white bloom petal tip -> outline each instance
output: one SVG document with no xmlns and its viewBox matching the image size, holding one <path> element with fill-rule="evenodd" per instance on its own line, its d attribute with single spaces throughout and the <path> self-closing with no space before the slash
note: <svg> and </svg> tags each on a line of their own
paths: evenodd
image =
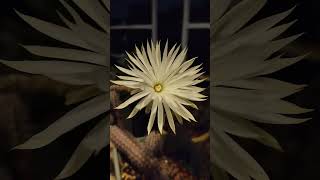
<svg viewBox="0 0 320 180">
<path fill-rule="evenodd" d="M 164 131 L 163 126 L 167 120 L 171 129 L 175 134 L 174 118 L 173 120 L 172 112 L 176 115 L 176 119 L 181 123 L 183 119 L 190 121 L 196 121 L 192 114 L 184 106 L 189 106 L 198 109 L 196 105 L 190 101 L 204 101 L 208 97 L 201 94 L 201 92 L 205 89 L 195 86 L 203 81 L 198 79 L 203 73 L 201 71 L 201 65 L 191 67 L 196 58 L 198 57 L 186 60 L 187 48 L 180 49 L 181 45 L 168 48 L 168 41 L 166 41 L 164 49 L 162 51 L 160 42 L 154 42 L 151 40 L 146 42 L 146 49 L 143 44 L 140 50 L 136 45 L 135 48 L 135 53 L 131 54 L 127 52 L 127 61 L 129 64 L 129 68 L 125 68 L 115 65 L 120 71 L 126 74 L 126 76 L 118 76 L 119 80 L 111 81 L 112 83 L 128 87 L 138 92 L 135 94 L 126 101 L 117 107 L 115 109 L 122 109 L 137 101 L 137 105 L 128 117 L 131 118 L 136 115 L 136 113 L 144 108 L 151 109 L 150 117 L 147 129 L 149 135 L 157 117 L 158 130 L 162 135 Z M 150 108 L 150 103 L 153 106 Z"/>
<path fill-rule="evenodd" d="M 123 104 L 121 104 L 113 108 L 116 109 L 123 109 L 122 105 L 123 107 Z"/>
</svg>

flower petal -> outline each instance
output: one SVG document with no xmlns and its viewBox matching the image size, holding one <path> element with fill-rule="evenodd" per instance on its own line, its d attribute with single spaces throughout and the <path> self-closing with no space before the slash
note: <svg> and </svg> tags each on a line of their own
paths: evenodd
<svg viewBox="0 0 320 180">
<path fill-rule="evenodd" d="M 150 93 L 146 91 L 141 91 L 143 92 L 140 92 L 131 97 L 123 103 L 121 104 L 117 107 L 114 109 L 122 109 L 126 107 L 130 104 L 144 97 Z"/>
<path fill-rule="evenodd" d="M 151 131 L 154 123 L 155 118 L 157 111 L 158 98 L 156 98 L 153 102 L 151 110 L 151 112 L 147 128 L 148 133 L 149 135 Z"/>
<path fill-rule="evenodd" d="M 175 125 L 171 111 L 169 107 L 165 101 L 163 101 L 163 105 L 166 113 L 168 122 L 170 127 L 175 134 L 176 134 Z"/>
<path fill-rule="evenodd" d="M 164 116 L 163 107 L 163 103 L 160 101 L 159 100 L 158 107 L 158 115 L 157 113 L 158 119 L 158 128 L 160 132 L 161 135 L 162 133 L 164 122 Z"/>
</svg>

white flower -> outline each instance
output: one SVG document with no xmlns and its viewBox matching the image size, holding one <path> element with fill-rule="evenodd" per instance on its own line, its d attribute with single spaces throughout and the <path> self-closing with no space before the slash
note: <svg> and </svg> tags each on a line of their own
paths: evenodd
<svg viewBox="0 0 320 180">
<path fill-rule="evenodd" d="M 185 106 L 189 106 L 194 108 L 198 107 L 191 101 L 204 101 L 206 96 L 199 93 L 205 89 L 195 86 L 204 80 L 198 78 L 203 74 L 201 71 L 201 64 L 193 67 L 192 66 L 196 58 L 185 61 L 187 52 L 187 49 L 183 49 L 179 54 L 180 47 L 173 46 L 169 51 L 167 41 L 161 57 L 160 42 L 155 43 L 151 42 L 151 47 L 148 41 L 146 50 L 143 45 L 140 51 L 136 46 L 136 53 L 131 55 L 127 52 L 128 58 L 127 60 L 130 65 L 128 69 L 122 67 L 116 66 L 119 70 L 128 75 L 126 76 L 118 76 L 118 78 L 122 80 L 111 81 L 116 84 L 125 86 L 134 89 L 135 94 L 126 101 L 118 106 L 117 109 L 121 109 L 136 101 L 140 100 L 131 113 L 128 118 L 132 117 L 143 108 L 147 106 L 151 106 L 151 112 L 147 129 L 149 134 L 153 126 L 155 118 L 157 115 L 158 128 L 161 134 L 166 116 L 169 126 L 175 134 L 175 126 L 173 117 L 173 113 L 178 121 L 182 123 L 182 118 L 188 121 L 196 121 L 192 114 L 187 110 Z"/>
<path fill-rule="evenodd" d="M 283 54 L 275 56 L 277 52 L 285 46 L 299 37 L 299 35 L 283 38 L 277 38 L 293 24 L 292 22 L 286 24 L 276 25 L 282 20 L 290 14 L 292 9 L 288 11 L 271 16 L 249 24 L 248 23 L 260 10 L 265 4 L 267 0 L 242 0 L 230 9 L 231 0 L 213 0 L 211 11 L 212 11 L 211 24 L 211 60 L 210 64 L 211 68 L 210 78 L 211 82 L 210 90 L 211 106 L 212 106 L 210 114 L 212 121 L 210 131 L 210 140 L 214 143 L 210 143 L 211 159 L 217 169 L 221 169 L 239 180 L 246 179 L 268 180 L 269 178 L 261 166 L 237 143 L 233 139 L 230 134 L 238 137 L 253 139 L 263 144 L 277 149 L 281 149 L 280 145 L 274 137 L 253 123 L 284 124 L 299 124 L 309 119 L 288 117 L 287 115 L 304 113 L 310 111 L 282 99 L 299 91 L 306 86 L 292 84 L 264 76 L 280 70 L 303 59 L 305 56 L 291 58 L 283 57 Z"/>
</svg>

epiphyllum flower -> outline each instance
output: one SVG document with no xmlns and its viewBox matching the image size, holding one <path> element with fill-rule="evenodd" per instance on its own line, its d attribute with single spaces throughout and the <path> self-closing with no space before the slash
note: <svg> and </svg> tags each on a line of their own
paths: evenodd
<svg viewBox="0 0 320 180">
<path fill-rule="evenodd" d="M 136 53 L 131 55 L 127 52 L 128 58 L 127 60 L 130 65 L 129 69 L 116 66 L 119 70 L 128 75 L 129 76 L 118 76 L 120 80 L 111 82 L 131 88 L 135 94 L 123 103 L 118 106 L 117 109 L 121 109 L 136 101 L 140 100 L 131 113 L 128 118 L 132 118 L 135 114 L 145 107 L 149 105 L 151 106 L 151 112 L 147 129 L 150 134 L 157 114 L 158 127 L 161 134 L 166 116 L 166 117 L 173 132 L 175 133 L 175 126 L 173 117 L 173 113 L 177 120 L 182 124 L 182 118 L 188 121 L 196 121 L 192 114 L 187 110 L 185 106 L 198 107 L 191 101 L 204 101 L 206 96 L 199 93 L 205 89 L 195 86 L 204 80 L 198 78 L 204 73 L 201 72 L 201 65 L 191 67 L 196 58 L 185 61 L 187 49 L 183 49 L 179 54 L 180 47 L 173 46 L 168 53 L 168 42 L 166 44 L 161 58 L 160 42 L 155 44 L 151 42 L 151 47 L 148 42 L 146 51 L 143 45 L 140 51 L 136 46 Z"/>
</svg>

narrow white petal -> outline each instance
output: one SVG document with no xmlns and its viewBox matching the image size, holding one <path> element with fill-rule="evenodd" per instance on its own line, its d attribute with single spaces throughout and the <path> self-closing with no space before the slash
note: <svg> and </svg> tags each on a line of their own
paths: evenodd
<svg viewBox="0 0 320 180">
<path fill-rule="evenodd" d="M 138 102 L 138 103 L 132 111 L 128 117 L 129 118 L 131 118 L 135 115 L 143 108 L 149 104 L 151 102 L 152 98 L 151 94 L 147 95 L 149 96 L 143 98 L 143 99 Z"/>
<path fill-rule="evenodd" d="M 150 47 L 149 42 L 147 44 L 147 52 L 149 60 L 154 71 L 156 76 L 157 76 L 158 72 L 157 74 L 157 68 L 155 60 L 155 56 L 153 54 L 155 53 L 152 53 L 152 51 Z"/>
<path fill-rule="evenodd" d="M 142 64 L 138 58 L 131 56 L 127 51 L 126 53 L 129 58 L 128 62 L 130 60 L 133 64 L 134 65 L 138 67 L 146 76 L 150 77 L 151 75 L 147 68 L 144 64 Z"/>
<path fill-rule="evenodd" d="M 182 116 L 180 116 L 175 112 L 173 111 L 175 116 L 177 120 L 180 124 L 183 124 L 183 119 L 180 117 Z"/>
<path fill-rule="evenodd" d="M 159 101 L 158 104 L 158 115 L 157 113 L 158 119 L 158 128 L 160 132 L 161 135 L 162 133 L 164 123 L 163 106 L 161 101 Z"/>
<path fill-rule="evenodd" d="M 205 88 L 202 88 L 194 86 L 188 86 L 186 87 L 182 87 L 179 89 L 184 90 L 190 91 L 195 93 L 199 93 L 205 90 Z"/>
<path fill-rule="evenodd" d="M 175 96 L 171 96 L 175 98 L 174 99 L 180 103 L 180 104 L 189 106 L 195 109 L 198 109 L 197 105 L 190 101 L 186 99 Z"/>
<path fill-rule="evenodd" d="M 135 68 L 130 69 L 140 78 L 144 80 L 144 82 L 150 85 L 151 87 L 153 84 L 154 80 L 151 79 L 150 76 L 149 76 L 146 74 Z"/>
<path fill-rule="evenodd" d="M 193 58 L 185 62 L 181 65 L 181 70 L 180 68 L 179 73 L 182 73 L 186 71 L 194 62 L 197 58 L 196 56 L 195 58 Z"/>
<path fill-rule="evenodd" d="M 139 111 L 140 110 L 136 108 L 135 107 L 127 118 L 128 119 L 129 119 L 136 115 Z"/>
<path fill-rule="evenodd" d="M 154 63 L 152 59 L 150 59 L 149 52 L 147 55 L 147 52 L 142 44 L 142 53 L 143 57 L 148 63 L 146 64 L 150 64 L 150 69 L 151 67 L 154 77 L 156 75 L 155 72 L 154 66 L 153 63 Z M 148 48 L 148 43 L 147 46 Z"/>
<path fill-rule="evenodd" d="M 179 106 L 186 115 L 187 117 L 196 122 L 197 122 L 194 117 L 190 112 L 190 111 L 186 109 L 183 105 L 179 104 L 179 101 L 178 104 Z"/>
<path fill-rule="evenodd" d="M 163 52 L 162 59 L 162 64 L 165 68 L 168 58 L 168 41 L 166 41 L 166 44 Z"/>
<path fill-rule="evenodd" d="M 133 71 L 119 66 L 115 65 L 117 68 L 118 69 L 124 73 L 135 77 L 138 77 Z"/>
<path fill-rule="evenodd" d="M 179 68 L 184 60 L 185 60 L 187 52 L 187 49 L 184 49 L 178 56 L 173 63 L 172 66 L 169 67 L 174 70 Z"/>
<path fill-rule="evenodd" d="M 119 85 L 125 86 L 131 88 L 139 88 L 139 87 L 141 83 L 132 81 L 126 81 L 120 80 L 118 81 L 110 81 L 113 83 Z"/>
<path fill-rule="evenodd" d="M 149 120 L 147 129 L 148 133 L 149 135 L 151 131 L 154 123 L 156 113 L 157 109 L 157 103 L 158 99 L 157 98 L 153 101 L 152 108 Z"/>
<path fill-rule="evenodd" d="M 145 48 L 142 48 L 143 54 L 141 52 L 137 47 L 135 47 L 136 49 L 136 53 L 138 57 L 141 61 L 149 73 L 149 74 L 153 80 L 154 79 L 155 79 L 154 71 L 153 70 L 148 60 L 148 58 L 144 49 Z"/>
<path fill-rule="evenodd" d="M 160 47 L 160 43 L 159 41 L 156 45 L 155 50 L 155 57 L 158 68 L 159 68 L 161 64 L 161 60 Z"/>
<path fill-rule="evenodd" d="M 169 61 L 167 65 L 167 67 L 171 67 L 171 66 L 176 58 L 177 55 L 180 49 L 180 44 L 174 51 L 172 55 L 170 56 Z M 167 68 L 166 71 L 166 73 L 170 73 L 170 69 L 171 70 L 173 69 Z M 169 53 L 170 55 L 170 52 Z"/>
<path fill-rule="evenodd" d="M 143 79 L 135 77 L 127 76 L 117 76 L 119 79 L 131 81 L 142 82 L 144 82 Z"/>
<path fill-rule="evenodd" d="M 136 108 L 140 110 L 147 106 L 151 101 L 152 100 L 152 96 L 150 93 L 149 95 L 139 102 L 136 106 Z"/>
<path fill-rule="evenodd" d="M 146 113 L 150 113 L 152 106 L 152 104 L 148 104 L 145 109 L 145 113 L 148 114 Z"/>
<path fill-rule="evenodd" d="M 140 92 L 136 94 L 123 103 L 121 104 L 117 107 L 115 108 L 118 109 L 122 109 L 126 107 L 130 104 L 144 97 L 150 93 L 146 91 L 141 91 L 143 92 Z"/>
<path fill-rule="evenodd" d="M 168 105 L 172 111 L 176 112 L 176 113 L 188 121 L 190 121 L 188 117 L 188 116 L 185 115 L 185 114 L 181 109 L 173 100 L 168 97 L 166 97 L 164 96 L 165 101 L 169 104 Z"/>
<path fill-rule="evenodd" d="M 171 90 L 170 93 L 179 97 L 187 99 L 193 101 L 202 101 L 206 100 L 205 98 L 207 97 L 199 93 L 188 92 L 181 90 Z"/>
<path fill-rule="evenodd" d="M 163 101 L 163 105 L 166 113 L 168 122 L 170 127 L 175 134 L 176 134 L 175 127 L 175 125 L 172 114 L 170 109 L 165 101 Z"/>
</svg>

